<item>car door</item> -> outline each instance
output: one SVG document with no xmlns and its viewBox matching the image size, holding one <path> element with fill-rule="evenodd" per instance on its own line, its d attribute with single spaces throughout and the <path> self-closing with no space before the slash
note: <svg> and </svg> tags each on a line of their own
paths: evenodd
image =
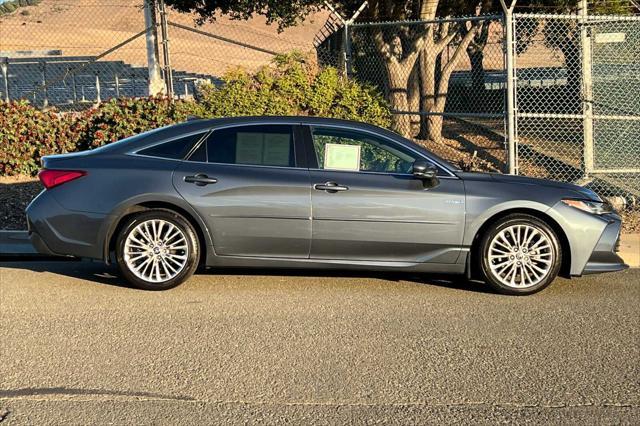
<svg viewBox="0 0 640 426">
<path fill-rule="evenodd" d="M 464 189 L 462 181 L 443 169 L 436 185 L 416 178 L 410 173 L 415 159 L 425 159 L 421 155 L 394 141 L 367 131 L 336 127 L 314 126 L 307 129 L 307 150 L 313 154 L 308 160 L 311 165 L 313 233 L 310 258 L 379 261 L 453 263 L 457 260 L 462 242 L 464 223 Z"/>
<path fill-rule="evenodd" d="M 236 126 L 215 129 L 174 172 L 173 182 L 179 193 L 192 205 L 205 221 L 212 235 L 216 255 L 303 258 L 309 258 L 311 227 L 310 181 L 308 169 L 298 167 L 302 162 L 297 126 L 279 124 L 234 125 Z"/>
</svg>

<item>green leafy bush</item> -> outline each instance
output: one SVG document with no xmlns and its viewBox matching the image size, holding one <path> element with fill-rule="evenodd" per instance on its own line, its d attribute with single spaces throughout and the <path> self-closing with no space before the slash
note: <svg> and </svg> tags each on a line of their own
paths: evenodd
<svg viewBox="0 0 640 426">
<path fill-rule="evenodd" d="M 171 124 L 184 121 L 191 115 L 202 115 L 202 108 L 194 102 L 180 101 L 171 102 L 169 99 L 160 97 L 152 97 L 139 99 L 127 98 L 113 99 L 100 105 L 96 108 L 86 111 L 76 118 L 77 133 L 76 150 L 82 150 L 94 148 L 145 131 Z"/>
<path fill-rule="evenodd" d="M 73 118 L 67 115 L 61 115 L 53 111 L 41 111 L 31 106 L 25 101 L 6 103 L 0 101 L 0 175 L 33 174 L 37 171 L 40 165 L 40 158 L 45 155 L 74 151 L 76 147 L 77 135 L 74 131 Z"/>
<path fill-rule="evenodd" d="M 223 77 L 225 83 L 219 87 L 211 84 L 202 84 L 198 90 L 198 99 L 204 108 L 208 116 L 277 115 L 308 115 L 348 119 L 366 122 L 385 127 L 390 126 L 390 112 L 385 100 L 374 88 L 343 78 L 334 67 L 318 70 L 299 54 L 295 53 L 277 56 L 272 65 L 263 67 L 253 74 L 240 69 L 232 71 Z"/>
<path fill-rule="evenodd" d="M 34 5 L 40 3 L 40 0 L 13 0 L 11 1 L 7 1 L 0 4 L 0 16 L 14 12 L 19 7 Z"/>
<path fill-rule="evenodd" d="M 199 88 L 197 101 L 171 101 L 163 97 L 113 99 L 94 108 L 78 113 L 62 113 L 55 110 L 42 111 L 23 101 L 0 102 L 0 175 L 35 174 L 40 166 L 40 158 L 45 155 L 91 149 L 142 132 L 162 126 L 184 121 L 190 116 L 213 117 L 252 115 L 314 115 L 363 121 L 385 127 L 390 126 L 390 112 L 382 96 L 370 88 L 342 78 L 335 69 L 329 68 L 318 71 L 296 53 L 277 57 L 272 66 L 264 67 L 252 75 L 239 69 L 225 75 L 225 84 L 219 87 L 207 84 Z"/>
</svg>

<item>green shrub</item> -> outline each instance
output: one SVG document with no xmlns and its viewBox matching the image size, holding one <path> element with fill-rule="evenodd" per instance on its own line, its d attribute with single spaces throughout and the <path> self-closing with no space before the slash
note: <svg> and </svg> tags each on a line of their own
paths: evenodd
<svg viewBox="0 0 640 426">
<path fill-rule="evenodd" d="M 0 175 L 35 174 L 39 169 L 41 156 L 94 148 L 113 141 L 161 126 L 183 121 L 190 115 L 199 115 L 201 107 L 193 102 L 177 101 L 172 103 L 165 98 L 130 99 L 124 98 L 110 101 L 80 113 L 60 113 L 55 110 L 42 111 L 32 106 L 25 101 L 0 102 Z"/>
<path fill-rule="evenodd" d="M 123 98 L 111 100 L 83 113 L 80 117 L 76 118 L 78 137 L 76 143 L 78 150 L 91 149 L 142 132 L 178 122 L 184 121 L 191 115 L 201 115 L 201 108 L 194 102 L 179 101 L 171 102 L 168 98 L 156 97 L 139 99 Z"/>
<path fill-rule="evenodd" d="M 33 5 L 37 5 L 41 0 L 13 0 L 9 1 L 0 4 L 0 16 L 11 13 L 20 7 L 28 6 Z M 23 11 L 23 15 L 27 15 L 30 13 L 27 11 Z"/>
<path fill-rule="evenodd" d="M 6 13 L 11 13 L 17 9 L 19 7 L 13 2 L 8 2 L 3 4 Z"/>
<path fill-rule="evenodd" d="M 0 101 L 0 174 L 4 175 L 27 174 L 34 174 L 40 166 L 40 158 L 45 155 L 75 151 L 77 135 L 74 131 L 73 120 L 70 116 L 58 114 L 54 111 L 41 111 L 31 106 L 25 101 L 5 103 Z"/>
<path fill-rule="evenodd" d="M 229 72 L 223 78 L 224 84 L 219 87 L 209 84 L 199 85 L 197 97 L 209 117 L 255 115 L 311 115 L 347 119 L 366 122 L 385 127 L 390 126 L 390 111 L 383 97 L 372 88 L 347 79 L 340 76 L 335 68 L 326 68 L 319 71 L 296 53 L 276 57 L 272 65 L 263 67 L 253 74 L 240 69 Z"/>
</svg>

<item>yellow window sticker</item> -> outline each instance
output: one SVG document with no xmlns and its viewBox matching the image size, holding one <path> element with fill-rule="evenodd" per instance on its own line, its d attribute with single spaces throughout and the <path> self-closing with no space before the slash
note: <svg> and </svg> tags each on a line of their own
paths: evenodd
<svg viewBox="0 0 640 426">
<path fill-rule="evenodd" d="M 331 143 L 325 145 L 324 165 L 324 169 L 342 170 L 351 171 L 360 171 L 361 146 L 359 145 L 329 144 Z"/>
</svg>

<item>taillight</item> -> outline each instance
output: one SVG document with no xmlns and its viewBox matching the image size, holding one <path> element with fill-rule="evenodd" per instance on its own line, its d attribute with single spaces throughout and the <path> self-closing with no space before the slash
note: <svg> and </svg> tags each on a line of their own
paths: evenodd
<svg viewBox="0 0 640 426">
<path fill-rule="evenodd" d="M 38 176 L 40 180 L 46 189 L 50 189 L 52 188 L 81 177 L 87 174 L 85 171 L 61 170 L 56 170 L 44 169 L 39 172 Z"/>
</svg>

